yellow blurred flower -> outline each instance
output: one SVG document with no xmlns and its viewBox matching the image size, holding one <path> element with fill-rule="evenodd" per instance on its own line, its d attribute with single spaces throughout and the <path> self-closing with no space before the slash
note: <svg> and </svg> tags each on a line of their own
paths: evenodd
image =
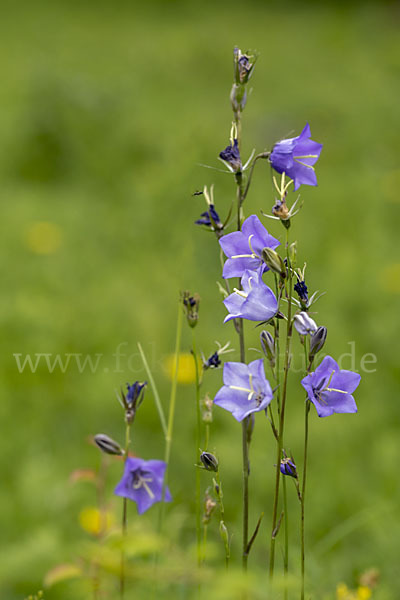
<svg viewBox="0 0 400 600">
<path fill-rule="evenodd" d="M 366 586 L 360 585 L 357 590 L 357 600 L 368 600 L 372 597 L 372 592 L 370 588 Z"/>
<path fill-rule="evenodd" d="M 400 263 L 394 263 L 388 265 L 382 270 L 381 275 L 381 282 L 382 286 L 387 292 L 394 293 L 400 293 Z"/>
<path fill-rule="evenodd" d="M 58 225 L 48 222 L 42 221 L 44 222 L 35 222 L 30 225 L 26 233 L 26 243 L 28 247 L 33 253 L 43 255 L 49 255 L 55 253 L 61 245 L 62 239 L 62 232 Z"/>
<path fill-rule="evenodd" d="M 115 522 L 114 515 L 108 511 L 100 512 L 97 508 L 91 507 L 86 507 L 79 512 L 79 522 L 82 529 L 91 534 L 97 536 L 109 530 Z"/>
<path fill-rule="evenodd" d="M 180 353 L 179 359 L 177 379 L 178 383 L 187 384 L 194 383 L 196 378 L 196 371 L 193 356 L 191 353 Z M 164 362 L 164 369 L 169 379 L 172 380 L 174 376 L 176 367 L 176 358 L 175 354 L 170 354 L 165 357 Z M 199 374 L 201 371 L 202 365 L 199 357 L 197 357 L 198 362 Z"/>
</svg>

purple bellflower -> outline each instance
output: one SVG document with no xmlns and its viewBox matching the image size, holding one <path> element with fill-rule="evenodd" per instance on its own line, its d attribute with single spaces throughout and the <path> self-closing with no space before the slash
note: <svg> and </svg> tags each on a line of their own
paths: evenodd
<svg viewBox="0 0 400 600">
<path fill-rule="evenodd" d="M 133 458 L 129 457 L 125 462 L 125 467 L 123 476 L 121 480 L 115 488 L 115 494 L 133 500 L 137 505 L 138 514 L 141 514 L 148 510 L 153 504 L 162 500 L 164 475 L 166 467 L 166 463 L 160 460 L 151 460 L 147 461 L 139 458 Z M 164 501 L 169 503 L 172 499 L 169 489 L 166 486 L 164 494 Z"/>
<path fill-rule="evenodd" d="M 358 373 L 346 370 L 341 370 L 335 360 L 331 356 L 326 356 L 314 372 L 305 377 L 301 382 L 308 395 L 308 399 L 313 403 L 320 417 L 330 416 L 334 413 L 357 413 L 357 407 L 352 394 L 359 384 L 361 377 Z"/>
<path fill-rule="evenodd" d="M 262 255 L 263 249 L 267 247 L 273 249 L 279 246 L 280 242 L 275 238 L 271 236 L 256 215 L 252 215 L 243 222 L 241 231 L 233 232 L 222 237 L 219 242 L 223 251 L 228 258 L 225 263 L 222 274 L 223 278 L 241 277 L 246 269 L 254 271 L 259 269 L 263 272 L 268 269 L 267 265 L 263 262 Z"/>
<path fill-rule="evenodd" d="M 277 313 L 278 307 L 278 302 L 272 290 L 264 283 L 260 274 L 256 271 L 246 270 L 241 279 L 242 290 L 234 288 L 234 292 L 227 297 L 223 302 L 229 313 L 224 320 L 224 323 L 235 318 L 242 318 L 254 321 L 264 322 L 270 320 Z"/>
<path fill-rule="evenodd" d="M 322 145 L 310 139 L 311 133 L 308 122 L 300 135 L 294 138 L 286 139 L 279 142 L 274 146 L 269 159 L 272 166 L 278 173 L 284 173 L 289 177 L 294 180 L 294 190 L 296 190 L 303 184 L 317 186 L 317 181 L 313 165 L 317 162 L 322 149 Z"/>
<path fill-rule="evenodd" d="M 232 413 L 233 417 L 239 422 L 251 414 L 265 410 L 272 400 L 273 394 L 269 383 L 265 376 L 263 363 L 263 359 L 257 359 L 247 365 L 239 362 L 227 362 L 224 364 L 223 377 L 224 386 L 218 391 L 214 399 L 214 404 L 219 406 Z"/>
</svg>

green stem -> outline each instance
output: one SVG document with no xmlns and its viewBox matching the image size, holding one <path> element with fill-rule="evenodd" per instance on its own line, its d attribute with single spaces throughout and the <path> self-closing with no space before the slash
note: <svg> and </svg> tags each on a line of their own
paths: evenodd
<svg viewBox="0 0 400 600">
<path fill-rule="evenodd" d="M 304 436 L 303 472 L 302 485 L 300 498 L 301 508 L 301 533 L 300 531 L 301 539 L 301 600 L 304 600 L 305 594 L 305 503 L 306 483 L 308 448 L 309 426 L 309 419 L 308 419 L 310 408 L 310 402 L 306 396 L 305 409 Z M 313 359 L 310 360 L 308 366 L 307 338 L 304 340 L 306 375 L 310 373 L 313 363 Z"/>
<path fill-rule="evenodd" d="M 140 343 L 137 344 L 139 351 L 144 367 L 152 389 L 156 406 L 159 416 L 164 435 L 165 438 L 167 434 L 167 426 L 164 412 L 156 385 L 149 366 L 145 355 Z"/>
<path fill-rule="evenodd" d="M 196 424 L 195 451 L 195 464 L 197 464 L 198 460 L 201 443 L 201 422 L 200 399 L 200 385 L 201 387 L 195 335 L 195 329 L 192 327 L 192 350 L 195 367 L 195 379 L 196 395 L 195 399 L 196 403 Z M 200 469 L 196 467 L 195 469 L 196 473 L 196 525 L 197 547 L 197 555 L 198 565 L 200 565 L 202 561 L 201 544 L 201 488 Z"/>
<path fill-rule="evenodd" d="M 287 492 L 286 479 L 284 476 L 282 481 L 283 497 L 284 523 L 284 600 L 287 600 L 288 596 L 287 581 L 289 561 L 288 533 L 288 519 L 287 496 Z"/>
<path fill-rule="evenodd" d="M 278 507 L 280 479 L 280 463 L 282 456 L 285 412 L 287 393 L 287 385 L 290 360 L 290 352 L 292 329 L 292 274 L 289 256 L 289 250 L 288 229 L 286 229 L 286 252 L 288 272 L 287 294 L 288 305 L 286 337 L 283 384 L 280 411 L 279 428 L 277 448 L 275 488 L 273 508 L 272 526 L 270 547 L 269 573 L 271 581 L 273 577 L 275 561 L 275 541 L 277 533 L 276 528 L 278 520 Z"/>
<path fill-rule="evenodd" d="M 125 592 L 125 552 L 124 547 L 126 538 L 127 526 L 127 498 L 123 497 L 122 524 L 122 534 L 123 538 L 122 543 L 121 557 L 120 574 L 120 596 L 121 600 L 123 600 Z M 125 448 L 124 461 L 126 462 L 129 453 L 130 441 L 130 433 L 131 423 L 126 421 L 125 440 Z"/>
</svg>

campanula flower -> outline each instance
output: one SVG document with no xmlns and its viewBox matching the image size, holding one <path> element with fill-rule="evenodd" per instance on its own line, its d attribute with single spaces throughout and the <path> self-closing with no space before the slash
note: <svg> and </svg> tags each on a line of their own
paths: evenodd
<svg viewBox="0 0 400 600">
<path fill-rule="evenodd" d="M 269 159 L 272 166 L 278 173 L 284 173 L 294 181 L 294 190 L 296 190 L 303 184 L 317 186 L 317 181 L 313 165 L 317 162 L 322 149 L 322 145 L 310 139 L 311 134 L 308 122 L 300 135 L 294 138 L 286 139 L 279 142 L 274 146 Z"/>
<path fill-rule="evenodd" d="M 304 336 L 310 334 L 310 335 L 316 332 L 318 328 L 315 322 L 307 313 L 302 311 L 294 316 L 294 326 L 298 333 Z"/>
<path fill-rule="evenodd" d="M 252 215 L 243 222 L 241 231 L 233 232 L 222 237 L 219 242 L 223 251 L 228 258 L 224 264 L 223 273 L 223 278 L 241 277 L 246 269 L 254 271 L 259 269 L 263 272 L 268 269 L 262 258 L 262 252 L 264 248 L 270 248 L 274 249 L 281 244 L 277 239 L 270 235 L 259 219 L 256 215 Z"/>
<path fill-rule="evenodd" d="M 238 141 L 236 138 L 232 141 L 234 142 L 228 146 L 222 151 L 219 153 L 219 157 L 229 165 L 234 173 L 238 173 L 242 171 L 242 166 L 239 148 L 238 145 Z"/>
<path fill-rule="evenodd" d="M 138 514 L 141 514 L 148 510 L 153 504 L 162 500 L 164 475 L 166 468 L 166 463 L 160 460 L 151 460 L 147 461 L 139 458 L 134 458 L 128 457 L 125 463 L 124 473 L 122 478 L 115 489 L 115 494 L 133 500 L 137 505 Z M 169 502 L 173 499 L 167 486 L 164 492 L 164 501 Z"/>
<path fill-rule="evenodd" d="M 263 363 L 263 359 L 258 359 L 248 364 L 238 362 L 228 362 L 224 363 L 223 378 L 224 386 L 218 391 L 214 399 L 214 403 L 219 406 L 232 413 L 233 417 L 239 422 L 251 414 L 265 410 L 272 400 L 273 394 L 269 383 L 265 376 Z"/>
<path fill-rule="evenodd" d="M 297 293 L 301 302 L 305 305 L 307 304 L 308 300 L 308 289 L 306 285 L 304 279 L 303 281 L 299 280 L 294 286 L 294 289 Z"/>
<path fill-rule="evenodd" d="M 242 318 L 254 321 L 264 322 L 269 320 L 277 313 L 278 307 L 278 302 L 272 290 L 264 283 L 260 274 L 255 271 L 246 270 L 241 279 L 242 290 L 234 288 L 234 292 L 227 297 L 223 302 L 229 313 L 223 323 L 235 318 Z"/>
<path fill-rule="evenodd" d="M 334 413 L 357 413 L 357 407 L 352 394 L 359 384 L 361 377 L 358 373 L 346 370 L 341 370 L 335 360 L 331 356 L 326 356 L 314 372 L 303 378 L 302 384 L 306 391 L 309 399 L 315 406 L 317 412 L 320 417 L 330 416 Z"/>
</svg>

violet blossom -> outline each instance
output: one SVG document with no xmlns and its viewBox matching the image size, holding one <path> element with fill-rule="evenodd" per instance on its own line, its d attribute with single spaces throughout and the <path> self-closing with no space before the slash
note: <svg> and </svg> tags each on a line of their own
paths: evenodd
<svg viewBox="0 0 400 600">
<path fill-rule="evenodd" d="M 317 181 L 313 165 L 317 162 L 322 149 L 322 145 L 310 139 L 311 133 L 308 122 L 299 136 L 292 138 L 283 140 L 275 144 L 269 158 L 272 167 L 279 173 L 284 173 L 289 177 L 294 180 L 294 190 L 296 190 L 303 184 L 317 186 Z"/>
<path fill-rule="evenodd" d="M 314 320 L 309 316 L 307 312 L 302 311 L 294 316 L 294 326 L 296 330 L 299 334 L 304 336 L 310 334 L 310 335 L 316 332 L 318 328 Z"/>
<path fill-rule="evenodd" d="M 219 406 L 232 413 L 233 417 L 239 422 L 251 414 L 265 410 L 268 406 L 272 399 L 273 395 L 270 384 L 265 376 L 263 363 L 263 359 L 258 359 L 248 364 L 238 362 L 227 362 L 224 364 L 223 377 L 224 386 L 218 391 L 214 399 L 214 404 Z"/>
<path fill-rule="evenodd" d="M 278 302 L 272 290 L 264 283 L 260 274 L 256 271 L 246 270 L 241 279 L 241 290 L 234 288 L 234 292 L 227 297 L 223 302 L 229 313 L 224 319 L 224 323 L 235 318 L 241 318 L 256 321 L 265 322 L 274 317 L 278 310 Z"/>
<path fill-rule="evenodd" d="M 264 248 L 270 248 L 274 249 L 281 244 L 277 239 L 270 235 L 259 219 L 256 215 L 252 215 L 243 222 L 241 231 L 233 232 L 222 237 L 219 242 L 223 251 L 228 258 L 225 263 L 223 269 L 222 278 L 241 277 L 246 269 L 254 271 L 259 269 L 263 272 L 268 269 L 262 258 L 262 252 Z"/>
<path fill-rule="evenodd" d="M 124 474 L 121 480 L 115 488 L 115 494 L 133 500 L 137 505 L 138 514 L 141 514 L 148 510 L 154 503 L 162 501 L 163 491 L 163 484 L 166 467 L 166 463 L 160 460 L 145 460 L 138 458 L 133 458 L 129 457 L 125 462 Z M 167 486 L 164 491 L 164 501 L 169 502 L 173 499 Z"/>
<path fill-rule="evenodd" d="M 358 373 L 346 370 L 341 370 L 335 360 L 331 356 L 326 356 L 314 372 L 305 377 L 301 382 L 308 395 L 308 399 L 313 403 L 320 417 L 330 416 L 334 413 L 357 413 L 357 407 L 352 394 L 359 384 L 361 377 Z"/>
</svg>

